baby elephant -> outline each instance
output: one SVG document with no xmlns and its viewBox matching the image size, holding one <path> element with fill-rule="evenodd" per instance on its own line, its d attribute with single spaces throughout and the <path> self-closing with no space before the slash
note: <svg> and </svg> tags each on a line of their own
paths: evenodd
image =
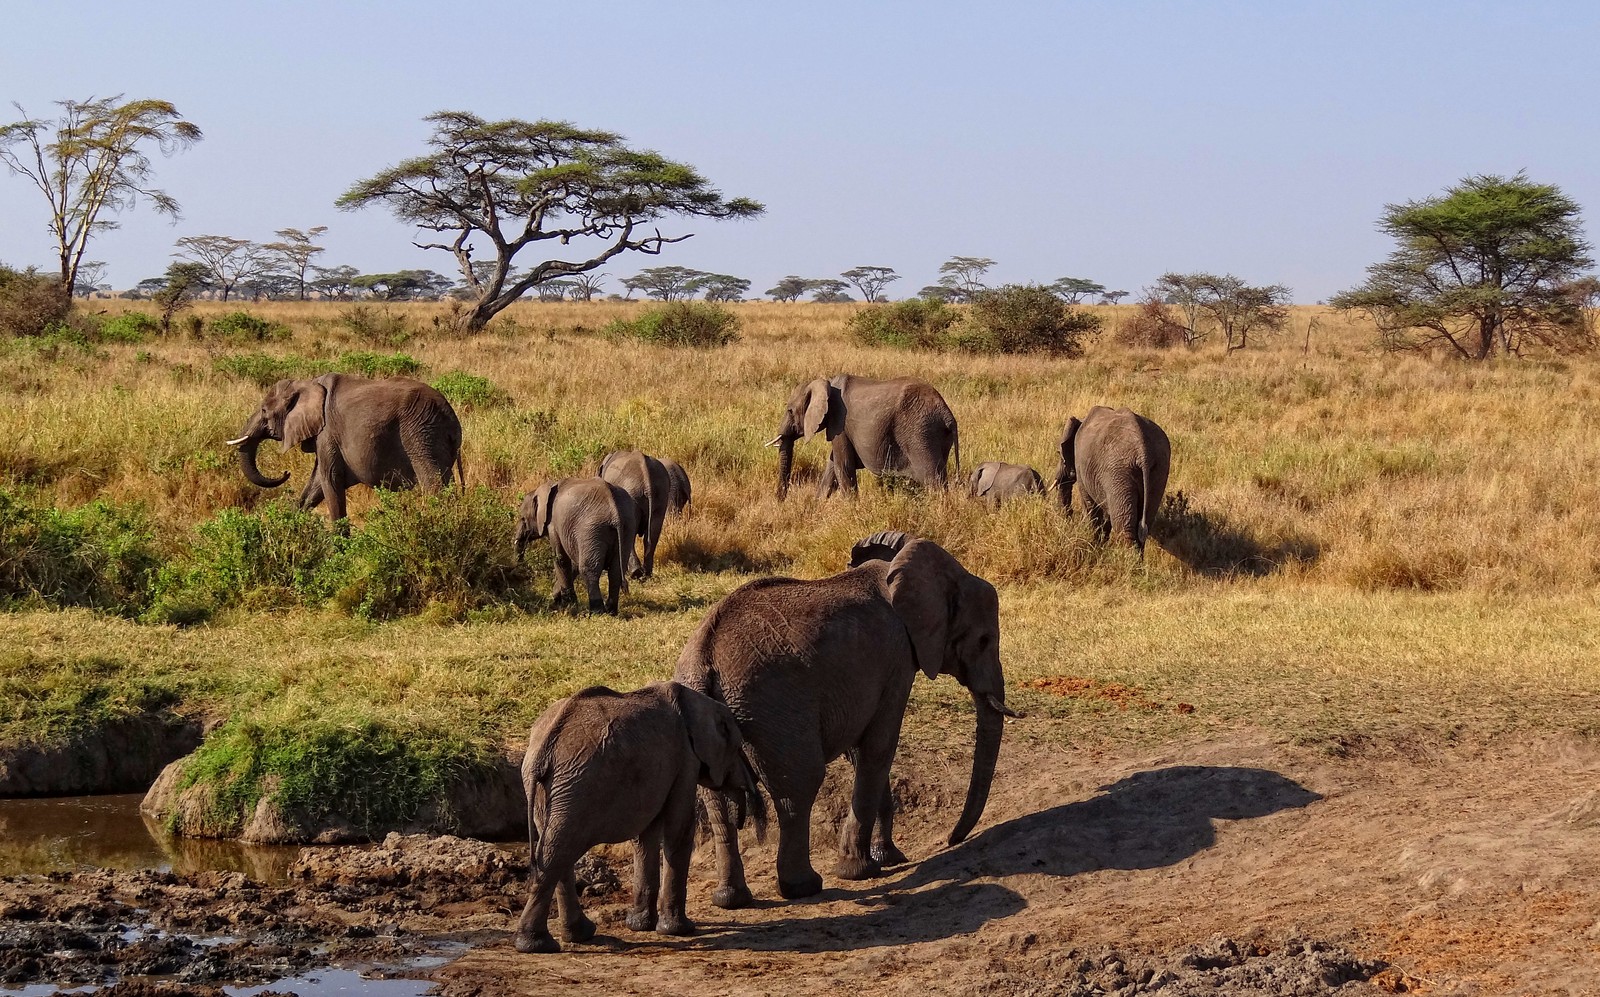
<svg viewBox="0 0 1600 997">
<path fill-rule="evenodd" d="M 625 923 L 634 930 L 686 936 L 695 930 L 685 913 L 685 890 L 694 841 L 697 785 L 733 796 L 741 813 L 753 815 L 759 834 L 765 819 L 764 805 L 742 748 L 744 740 L 728 707 L 675 682 L 660 682 L 626 694 L 596 685 L 552 705 L 533 726 L 521 772 L 529 808 L 531 891 L 515 937 L 515 947 L 523 953 L 560 951 L 547 926 L 550 904 L 559 886 L 564 939 L 583 942 L 595 934 L 595 924 L 583 915 L 575 889 L 574 863 L 595 844 L 634 841 L 634 901 Z M 660 881 L 663 853 L 668 876 L 663 889 Z"/>
<path fill-rule="evenodd" d="M 986 499 L 997 507 L 1004 501 L 1030 494 L 1044 494 L 1045 488 L 1040 475 L 1031 466 L 997 462 L 985 462 L 975 468 L 970 478 L 969 497 Z"/>
<path fill-rule="evenodd" d="M 598 478 L 569 478 L 544 484 L 524 497 L 518 513 L 514 540 L 519 561 L 530 541 L 549 536 L 555 555 L 555 584 L 552 607 L 575 603 L 574 572 L 584 581 L 590 610 L 617 614 L 621 592 L 626 590 L 625 563 L 634 546 L 635 506 L 627 492 Z M 608 576 L 608 596 L 602 604 L 598 579 L 603 572 Z"/>
</svg>

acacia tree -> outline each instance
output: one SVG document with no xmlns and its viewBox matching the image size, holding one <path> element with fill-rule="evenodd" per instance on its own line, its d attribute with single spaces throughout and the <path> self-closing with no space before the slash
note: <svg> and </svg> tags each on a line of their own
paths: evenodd
<svg viewBox="0 0 1600 997">
<path fill-rule="evenodd" d="M 589 302 L 601 291 L 604 274 L 581 273 L 576 275 L 568 281 L 568 295 L 571 300 Z"/>
<path fill-rule="evenodd" d="M 1176 308 L 1182 318 L 1178 321 L 1183 330 L 1183 338 L 1186 346 L 1193 347 L 1206 336 L 1200 328 L 1200 318 L 1204 312 L 1203 303 L 1205 299 L 1207 285 L 1216 279 L 1213 275 L 1204 273 L 1186 274 L 1168 272 L 1160 277 L 1147 291 L 1148 297 Z"/>
<path fill-rule="evenodd" d="M 881 266 L 857 266 L 840 274 L 861 292 L 864 301 L 871 303 L 879 301 L 883 290 L 888 284 L 901 278 L 892 268 Z"/>
<path fill-rule="evenodd" d="M 1373 317 L 1388 348 L 1425 350 L 1443 345 L 1462 358 L 1482 360 L 1496 351 L 1517 356 L 1528 342 L 1558 350 L 1585 349 L 1594 345 L 1589 313 L 1583 306 L 1585 273 L 1594 265 L 1581 230 L 1579 207 L 1555 185 L 1535 184 L 1521 172 L 1510 178 L 1487 175 L 1469 177 L 1439 196 L 1386 206 L 1378 227 L 1399 242 L 1387 260 L 1368 267 L 1368 281 L 1328 300 L 1335 308 L 1364 310 Z"/>
<path fill-rule="evenodd" d="M 1070 304 L 1078 304 L 1091 295 L 1103 295 L 1106 290 L 1103 284 L 1084 278 L 1062 277 L 1047 286 L 1047 289 L 1054 293 Z"/>
<path fill-rule="evenodd" d="M 672 215 L 724 218 L 755 217 L 765 208 L 748 198 L 727 198 L 694 168 L 649 151 L 630 149 L 616 133 L 580 129 L 566 122 L 487 121 L 468 112 L 440 111 L 424 119 L 434 128 L 427 154 L 404 161 L 352 186 L 336 202 L 345 211 L 383 202 L 401 220 L 449 241 L 415 243 L 421 248 L 446 250 L 454 255 L 465 279 L 478 295 L 458 320 L 463 331 L 476 332 L 506 306 L 539 283 L 596 269 L 626 250 L 657 255 L 666 244 L 683 241 L 693 233 L 666 237 L 657 227 L 644 235 L 641 227 Z M 511 280 L 512 261 L 527 245 L 552 241 L 589 247 L 572 259 L 546 259 Z M 473 271 L 473 252 L 486 245 L 495 265 L 486 280 Z"/>
<path fill-rule="evenodd" d="M 774 300 L 790 302 L 795 301 L 806 294 L 810 288 L 811 281 L 795 275 L 788 275 L 780 280 L 774 287 L 768 289 L 765 294 Z"/>
<path fill-rule="evenodd" d="M 750 287 L 752 282 L 748 279 L 720 274 L 704 274 L 694 281 L 694 289 L 703 294 L 705 301 L 722 302 L 733 302 L 741 300 Z"/>
<path fill-rule="evenodd" d="M 270 269 L 270 260 L 262 245 L 249 240 L 218 235 L 201 235 L 181 238 L 175 242 L 179 250 L 172 255 L 180 259 L 201 264 L 207 267 L 211 274 L 210 284 L 220 291 L 222 301 L 227 301 L 235 287 L 241 283 L 248 283 Z"/>
<path fill-rule="evenodd" d="M 1247 348 L 1251 331 L 1281 329 L 1288 318 L 1287 306 L 1291 295 L 1290 289 L 1283 285 L 1251 286 L 1231 274 L 1222 276 L 1204 275 L 1200 307 L 1215 321 L 1224 338 L 1226 353 Z"/>
<path fill-rule="evenodd" d="M 812 301 L 820 303 L 844 303 L 853 300 L 845 292 L 848 285 L 845 281 L 831 278 L 826 278 L 809 281 L 807 290 L 812 292 Z"/>
<path fill-rule="evenodd" d="M 977 295 L 988 288 L 982 279 L 997 262 L 989 258 L 956 256 L 939 266 L 941 276 L 936 286 L 942 286 L 949 290 L 944 299 L 952 301 L 971 301 Z"/>
<path fill-rule="evenodd" d="M 699 289 L 699 282 L 712 275 L 693 268 L 674 265 L 644 269 L 634 276 L 623 281 L 624 286 L 632 290 L 643 290 L 648 296 L 665 301 L 683 300 L 693 297 Z"/>
<path fill-rule="evenodd" d="M 107 98 L 55 102 L 62 111 L 55 122 L 28 118 L 21 104 L 12 104 L 25 119 L 0 127 L 0 159 L 12 172 L 29 178 L 45 196 L 51 211 L 50 230 L 56 241 L 61 287 L 69 295 L 77 283 L 82 258 L 92 235 L 118 226 L 108 215 L 133 206 L 142 195 L 158 213 L 176 218 L 180 207 L 173 197 L 151 186 L 153 167 L 144 149 L 153 145 L 165 156 L 188 147 L 203 137 L 199 127 L 181 118 L 172 103 L 156 100 L 122 101 L 121 94 Z"/>
<path fill-rule="evenodd" d="M 351 296 L 354 280 L 360 276 L 359 269 L 349 265 L 341 265 L 333 267 L 314 267 L 316 277 L 310 284 L 318 292 L 332 298 L 344 300 Z"/>
<path fill-rule="evenodd" d="M 74 287 L 74 293 L 82 297 L 87 298 L 97 291 L 107 289 L 102 285 L 109 266 L 105 261 L 82 261 L 79 266 L 77 281 Z"/>
<path fill-rule="evenodd" d="M 294 228 L 278 229 L 275 233 L 281 241 L 265 244 L 261 247 L 271 264 L 294 281 L 298 289 L 298 300 L 305 300 L 308 283 L 308 273 L 313 267 L 312 259 L 325 251 L 325 247 L 316 245 L 315 240 L 327 230 L 327 226 L 316 226 L 304 231 Z"/>
</svg>

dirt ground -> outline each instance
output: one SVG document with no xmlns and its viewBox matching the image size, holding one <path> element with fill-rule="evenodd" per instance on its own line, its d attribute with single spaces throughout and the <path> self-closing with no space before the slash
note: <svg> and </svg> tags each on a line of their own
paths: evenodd
<svg viewBox="0 0 1600 997">
<path fill-rule="evenodd" d="M 774 840 L 747 851 L 757 906 L 731 913 L 712 908 L 709 846 L 698 851 L 689 908 L 702 933 L 685 939 L 638 935 L 625 928 L 624 849 L 590 868 L 588 910 L 601 926 L 597 939 L 545 957 L 518 954 L 509 941 L 523 898 L 521 855 L 455 839 L 392 839 L 377 850 L 325 849 L 307 854 L 291 886 L 262 886 L 235 874 L 85 873 L 0 881 L 0 985 L 104 980 L 108 972 L 169 974 L 195 985 L 267 981 L 313 965 L 370 966 L 435 979 L 448 997 L 585 992 L 624 994 L 968 993 L 985 995 L 1210 994 L 1306 995 L 1411 992 L 1467 995 L 1600 994 L 1600 745 L 1567 740 L 1329 754 L 1238 734 L 1203 743 L 1101 752 L 1009 743 L 978 833 L 954 849 L 942 843 L 960 808 L 966 774 L 962 746 L 905 748 L 896 769 L 900 843 L 913 862 L 876 881 L 839 882 L 809 901 L 778 902 L 771 864 Z M 819 826 L 838 822 L 849 769 L 840 765 L 819 808 Z M 824 825 L 815 836 L 818 868 L 827 876 L 832 837 Z M 226 934 L 223 944 L 196 948 L 182 935 Z M 124 928 L 143 923 L 159 929 L 130 937 Z M 436 969 L 416 960 L 453 958 Z"/>
</svg>

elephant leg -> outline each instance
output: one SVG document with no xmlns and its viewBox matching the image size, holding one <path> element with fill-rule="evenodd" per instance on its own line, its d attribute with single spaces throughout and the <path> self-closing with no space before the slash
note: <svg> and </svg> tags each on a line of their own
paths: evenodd
<svg viewBox="0 0 1600 997">
<path fill-rule="evenodd" d="M 570 868 L 566 875 L 561 878 L 558 894 L 560 911 L 563 923 L 563 939 L 572 942 L 586 942 L 593 938 L 597 930 L 595 923 L 583 913 L 577 890 L 575 874 Z"/>
<path fill-rule="evenodd" d="M 905 854 L 893 843 L 893 818 L 895 803 L 890 783 L 886 777 L 880 796 L 880 806 L 877 821 L 874 827 L 870 855 L 884 868 L 902 865 L 909 861 Z"/>
<path fill-rule="evenodd" d="M 713 894 L 713 904 L 724 909 L 736 909 L 749 906 L 753 899 L 747 883 L 730 801 L 723 794 L 707 789 L 701 789 L 699 795 L 708 815 L 716 858 L 718 884 Z"/>
<path fill-rule="evenodd" d="M 768 778 L 779 828 L 777 867 L 779 892 L 786 900 L 814 895 L 822 890 L 822 878 L 811 865 L 810 854 L 811 812 L 825 774 L 827 760 L 820 743 L 796 743 L 791 734 L 786 745 L 782 737 L 750 739 L 758 744 L 775 743 L 782 745 L 782 769 L 762 768 Z M 758 751 L 758 757 L 768 757 L 767 753 Z"/>
<path fill-rule="evenodd" d="M 591 613 L 603 612 L 607 607 L 602 597 L 599 580 L 602 569 L 597 565 L 585 562 L 581 569 L 582 578 L 585 586 L 588 599 L 588 608 Z"/>
<path fill-rule="evenodd" d="M 817 498 L 822 499 L 829 498 L 837 488 L 839 478 L 835 461 L 831 452 L 828 460 L 819 479 L 817 491 Z"/>
<path fill-rule="evenodd" d="M 645 576 L 644 564 L 638 554 L 637 545 L 630 545 L 627 555 L 627 568 L 630 578 L 641 581 Z M 639 538 L 640 544 L 648 544 L 648 520 L 643 520 L 637 524 L 635 535 Z"/>
<path fill-rule="evenodd" d="M 604 606 L 605 612 L 614 616 L 618 614 L 621 593 L 623 582 L 623 573 L 617 566 L 623 559 L 619 557 L 608 558 L 605 572 L 607 579 L 607 594 Z"/>
<path fill-rule="evenodd" d="M 645 536 L 643 570 L 643 578 L 653 577 L 656 552 L 665 517 L 665 501 L 661 500 L 659 510 L 654 510 Z"/>
<path fill-rule="evenodd" d="M 560 951 L 560 946 L 548 931 L 548 914 L 554 894 L 561 882 L 562 876 L 555 862 L 544 868 L 535 870 L 530 888 L 530 895 L 520 920 L 514 943 L 517 950 L 524 953 L 550 953 Z M 566 868 L 566 875 L 571 875 L 569 862 Z"/>
<path fill-rule="evenodd" d="M 688 874 L 694 843 L 694 787 L 689 785 L 686 792 L 674 791 L 669 801 L 667 812 L 663 816 L 663 850 L 667 875 L 661 892 L 660 916 L 656 928 L 659 933 L 671 935 L 693 935 L 696 929 L 686 915 L 686 898 Z"/>
<path fill-rule="evenodd" d="M 845 495 L 853 497 L 857 492 L 857 472 L 863 465 L 846 435 L 842 433 L 834 439 L 831 459 L 839 488 Z"/>
<path fill-rule="evenodd" d="M 1111 519 L 1106 509 L 1099 503 L 1089 499 L 1085 495 L 1087 516 L 1100 543 L 1104 544 L 1109 541 L 1111 533 Z"/>
<path fill-rule="evenodd" d="M 633 843 L 634 869 L 634 903 L 624 920 L 629 929 L 642 932 L 655 930 L 658 923 L 657 906 L 658 902 L 661 856 L 662 825 L 659 819 L 649 826 Z"/>
<path fill-rule="evenodd" d="M 554 564 L 555 586 L 551 599 L 551 608 L 555 609 L 571 603 L 576 603 L 573 584 L 573 565 L 571 559 L 559 542 L 555 542 L 555 553 Z"/>
<path fill-rule="evenodd" d="M 314 463 L 311 474 L 298 500 L 298 507 L 302 510 L 310 510 L 315 508 L 324 501 L 324 492 L 319 471 L 319 464 Z"/>
<path fill-rule="evenodd" d="M 851 753 L 855 771 L 851 805 L 839 837 L 840 855 L 834 873 L 842 879 L 864 879 L 879 876 L 882 870 L 871 846 L 874 829 L 882 817 L 890 770 L 898 740 L 898 717 L 880 715 L 868 729 L 866 737 Z"/>
</svg>

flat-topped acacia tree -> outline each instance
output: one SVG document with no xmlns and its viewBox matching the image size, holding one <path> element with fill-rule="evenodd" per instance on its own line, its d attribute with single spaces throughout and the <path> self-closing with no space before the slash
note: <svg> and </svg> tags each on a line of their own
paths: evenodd
<svg viewBox="0 0 1600 997">
<path fill-rule="evenodd" d="M 441 111 L 424 118 L 434 129 L 428 154 L 404 161 L 352 186 L 335 203 L 348 211 L 382 201 L 400 219 L 449 241 L 416 242 L 419 248 L 447 250 L 454 255 L 472 297 L 458 324 L 467 333 L 480 331 L 492 317 L 537 284 L 593 270 L 627 250 L 656 255 L 664 245 L 688 239 L 692 234 L 666 235 L 650 223 L 675 215 L 727 218 L 755 217 L 765 209 L 751 198 L 727 198 L 694 168 L 651 151 L 630 149 L 615 133 L 581 129 L 567 122 L 507 120 L 490 122 L 467 112 Z M 580 247 L 574 259 L 546 259 L 513 276 L 513 258 L 530 244 L 552 242 Z M 473 254 L 483 248 L 495 255 L 490 267 L 475 266 Z"/>
</svg>

